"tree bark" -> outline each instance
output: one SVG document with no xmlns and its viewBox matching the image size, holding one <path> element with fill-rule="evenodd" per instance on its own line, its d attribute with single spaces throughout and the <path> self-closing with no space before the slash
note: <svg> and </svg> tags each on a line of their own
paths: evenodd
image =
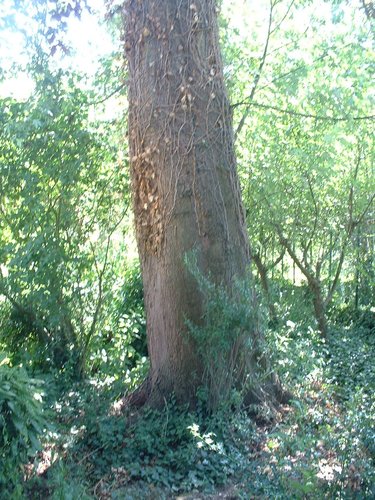
<svg viewBox="0 0 375 500">
<path fill-rule="evenodd" d="M 202 323 L 203 305 L 197 283 L 184 265 L 184 255 L 195 249 L 200 271 L 216 284 L 221 284 L 230 290 L 234 279 L 245 276 L 249 263 L 249 249 L 234 152 L 231 110 L 225 88 L 219 47 L 216 2 L 212 0 L 163 0 L 127 0 L 124 11 L 125 47 L 129 78 L 129 145 L 136 233 L 144 286 L 148 347 L 151 364 L 149 378 L 134 397 L 132 402 L 160 404 L 174 392 L 178 401 L 194 404 L 197 389 L 202 383 L 204 367 L 195 347 L 187 332 L 186 319 L 198 324 Z"/>
<path fill-rule="evenodd" d="M 256 266 L 259 275 L 260 281 L 262 286 L 269 311 L 271 321 L 275 326 L 278 322 L 278 318 L 276 310 L 272 300 L 269 283 L 268 277 L 267 275 L 268 271 L 267 267 L 263 264 L 262 260 L 259 254 L 252 252 L 251 256 Z"/>
<path fill-rule="evenodd" d="M 327 339 L 328 331 L 328 327 L 326 313 L 326 304 L 323 298 L 320 280 L 311 277 L 308 281 L 308 285 L 312 293 L 313 297 L 313 304 L 315 316 L 317 323 L 319 331 L 324 339 Z"/>
</svg>

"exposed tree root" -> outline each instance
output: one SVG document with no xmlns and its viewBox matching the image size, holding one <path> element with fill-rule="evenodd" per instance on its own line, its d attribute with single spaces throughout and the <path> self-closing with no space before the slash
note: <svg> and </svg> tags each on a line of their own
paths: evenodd
<svg viewBox="0 0 375 500">
<path fill-rule="evenodd" d="M 127 408 L 131 408 L 135 409 L 143 407 L 148 401 L 150 396 L 151 390 L 151 382 L 148 376 L 141 384 L 140 386 L 135 389 L 132 393 L 128 394 L 122 398 L 121 403 L 122 410 L 126 411 Z"/>
<path fill-rule="evenodd" d="M 258 387 L 247 391 L 244 396 L 242 406 L 246 409 L 260 405 L 265 405 L 270 409 L 272 413 L 276 413 L 279 406 L 289 403 L 293 396 L 292 393 L 284 388 L 276 375 L 271 375 L 269 381 Z M 145 406 L 151 407 L 157 409 L 162 409 L 171 394 L 164 394 L 158 389 L 153 388 L 149 375 L 133 392 L 123 397 L 119 405 L 118 410 L 124 413 L 130 410 L 138 410 Z M 189 405 L 193 411 L 197 402 L 195 398 Z"/>
</svg>

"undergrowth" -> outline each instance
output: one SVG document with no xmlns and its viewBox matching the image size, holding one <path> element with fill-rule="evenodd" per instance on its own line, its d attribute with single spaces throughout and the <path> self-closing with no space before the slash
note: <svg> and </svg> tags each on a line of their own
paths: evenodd
<svg viewBox="0 0 375 500">
<path fill-rule="evenodd" d="M 47 425 L 47 420 L 42 403 L 42 381 L 31 378 L 23 367 L 13 367 L 10 363 L 10 359 L 0 352 L 0 477 L 0 492 L 7 497 L 17 497 L 22 494 L 22 481 L 25 471 L 25 465 L 29 457 L 33 456 L 35 452 L 41 449 L 41 436 Z"/>
<path fill-rule="evenodd" d="M 53 426 L 45 436 L 43 448 L 29 463 L 27 481 L 19 482 L 19 498 L 173 498 L 181 494 L 206 496 L 221 493 L 223 497 L 248 498 L 374 498 L 375 494 L 375 418 L 375 368 L 373 362 L 375 351 L 375 338 L 368 317 L 366 323 L 337 321 L 332 325 L 329 344 L 322 341 L 316 331 L 304 321 L 292 321 L 285 317 L 276 331 L 268 331 L 268 342 L 273 348 L 272 364 L 277 367 L 283 382 L 292 392 L 294 397 L 290 404 L 280 407 L 278 414 L 271 419 L 259 406 L 256 420 L 250 418 L 245 409 L 238 409 L 235 393 L 226 406 L 209 417 L 203 403 L 193 412 L 177 405 L 173 398 L 159 411 L 146 409 L 137 414 L 118 414 L 113 402 L 120 398 L 124 381 L 118 378 L 92 379 L 84 383 L 57 386 L 54 380 L 45 381 L 46 401 L 55 415 Z M 129 388 L 136 386 L 144 375 L 147 365 L 140 363 L 127 376 Z"/>
</svg>

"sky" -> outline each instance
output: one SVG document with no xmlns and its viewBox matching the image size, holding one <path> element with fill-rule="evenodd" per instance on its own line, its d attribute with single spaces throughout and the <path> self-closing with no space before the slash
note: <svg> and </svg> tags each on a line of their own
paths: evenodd
<svg viewBox="0 0 375 500">
<path fill-rule="evenodd" d="M 74 56 L 57 61 L 59 65 L 71 67 L 89 75 L 93 75 L 98 67 L 98 59 L 113 51 L 115 44 L 106 27 L 100 20 L 105 19 L 105 11 L 104 0 L 89 0 L 89 5 L 96 11 L 95 16 L 85 12 L 80 21 L 72 16 L 69 20 L 69 27 L 66 38 Z M 256 27 L 263 27 L 268 13 L 268 0 L 223 0 L 223 13 L 230 22 L 233 29 L 237 29 L 241 36 L 248 36 L 250 31 Z M 4 29 L 4 25 L 1 21 L 5 16 L 14 13 L 14 0 L 0 0 L 0 68 L 8 69 L 15 63 L 27 64 L 27 55 L 23 55 L 24 39 L 22 33 L 9 29 Z M 0 96 L 11 95 L 18 98 L 26 98 L 31 94 L 33 87 L 32 80 L 24 73 L 0 84 Z M 13 23 L 19 29 L 24 29 L 29 32 L 37 32 L 36 22 L 32 23 L 30 18 L 17 11 Z M 34 0 L 26 0 L 32 4 Z"/>
<path fill-rule="evenodd" d="M 72 50 L 72 56 L 63 58 L 55 57 L 56 64 L 60 66 L 75 69 L 89 76 L 93 76 L 99 67 L 99 59 L 112 52 L 116 46 L 116 41 L 111 37 L 105 24 L 101 22 L 105 17 L 105 11 L 104 0 L 87 0 L 96 13 L 94 16 L 84 11 L 81 22 L 71 15 L 66 39 Z M 36 23 L 22 13 L 14 11 L 13 5 L 16 0 L 0 0 L 0 78 L 2 69 L 9 70 L 14 63 L 26 64 L 28 59 L 24 51 L 24 36 L 20 32 L 10 28 L 16 25 L 19 30 L 26 30 L 29 34 L 37 31 Z M 238 31 L 236 37 L 245 38 L 259 38 L 258 48 L 262 49 L 266 33 L 269 8 L 269 0 L 224 0 L 222 10 L 224 17 L 229 20 L 231 28 Z M 332 3 L 322 0 L 314 0 L 300 12 L 298 22 L 292 19 L 294 31 L 299 27 L 302 32 L 308 28 L 311 17 L 316 13 L 327 20 L 321 27 L 321 36 L 328 38 L 333 28 L 331 18 L 331 11 Z M 29 97 L 32 92 L 33 86 L 32 80 L 23 72 L 12 78 L 0 83 L 0 96 L 4 97 L 10 95 L 20 99 Z M 299 57 L 304 53 L 309 54 L 301 44 Z M 32 6 L 35 0 L 22 0 Z M 340 23 L 334 26 L 335 33 L 339 29 Z M 302 43 L 309 43 L 308 35 Z M 14 19 L 6 17 L 14 13 Z M 261 54 L 250 54 L 258 58 Z M 289 2 L 285 2 L 286 8 Z M 359 8 L 358 13 L 362 15 Z"/>
<path fill-rule="evenodd" d="M 105 16 L 105 9 L 103 0 L 89 0 L 89 4 L 95 10 L 95 15 L 84 12 L 81 20 L 71 17 L 66 37 L 67 44 L 71 49 L 72 56 L 63 58 L 55 56 L 56 64 L 63 68 L 70 67 L 90 76 L 94 75 L 99 66 L 98 60 L 113 51 L 116 45 L 104 24 L 100 22 Z M 14 0 L 0 0 L 0 69 L 9 70 L 15 64 L 27 65 L 28 57 L 24 50 L 25 38 L 19 30 L 24 30 L 30 35 L 37 31 L 36 23 L 21 13 L 15 12 L 12 7 Z M 33 83 L 26 72 L 21 72 L 15 77 L 0 83 L 0 96 L 13 96 L 21 99 L 26 98 L 32 93 Z M 14 14 L 14 19 L 9 18 L 9 28 L 6 24 L 7 16 Z"/>
</svg>

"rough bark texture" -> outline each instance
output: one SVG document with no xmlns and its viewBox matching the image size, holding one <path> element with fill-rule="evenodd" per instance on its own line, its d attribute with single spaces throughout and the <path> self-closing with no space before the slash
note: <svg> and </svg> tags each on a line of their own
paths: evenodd
<svg viewBox="0 0 375 500">
<path fill-rule="evenodd" d="M 269 282 L 267 274 L 268 270 L 262 261 L 260 255 L 256 253 L 251 254 L 254 263 L 255 263 L 259 276 L 264 293 L 265 299 L 266 299 L 271 321 L 275 326 L 278 322 L 278 319 L 275 307 L 273 303 L 270 291 Z"/>
<path fill-rule="evenodd" d="M 317 321 L 319 331 L 324 339 L 327 339 L 328 331 L 328 327 L 326 315 L 326 306 L 323 298 L 321 286 L 320 282 L 316 279 L 311 279 L 307 281 L 313 296 L 313 302 L 315 317 Z"/>
<path fill-rule="evenodd" d="M 136 232 L 144 284 L 148 345 L 151 367 L 149 378 L 135 397 L 142 404 L 146 398 L 155 405 L 173 392 L 179 401 L 194 402 L 196 389 L 202 382 L 203 366 L 186 332 L 186 317 L 198 324 L 202 319 L 202 303 L 196 282 L 185 267 L 183 261 L 185 253 L 196 249 L 200 270 L 217 283 L 222 283 L 230 289 L 234 277 L 244 276 L 250 261 L 234 153 L 231 112 L 223 80 L 222 64 L 219 52 L 216 4 L 215 0 L 128 0 L 124 7 L 125 45 L 129 76 L 129 136 Z"/>
</svg>

